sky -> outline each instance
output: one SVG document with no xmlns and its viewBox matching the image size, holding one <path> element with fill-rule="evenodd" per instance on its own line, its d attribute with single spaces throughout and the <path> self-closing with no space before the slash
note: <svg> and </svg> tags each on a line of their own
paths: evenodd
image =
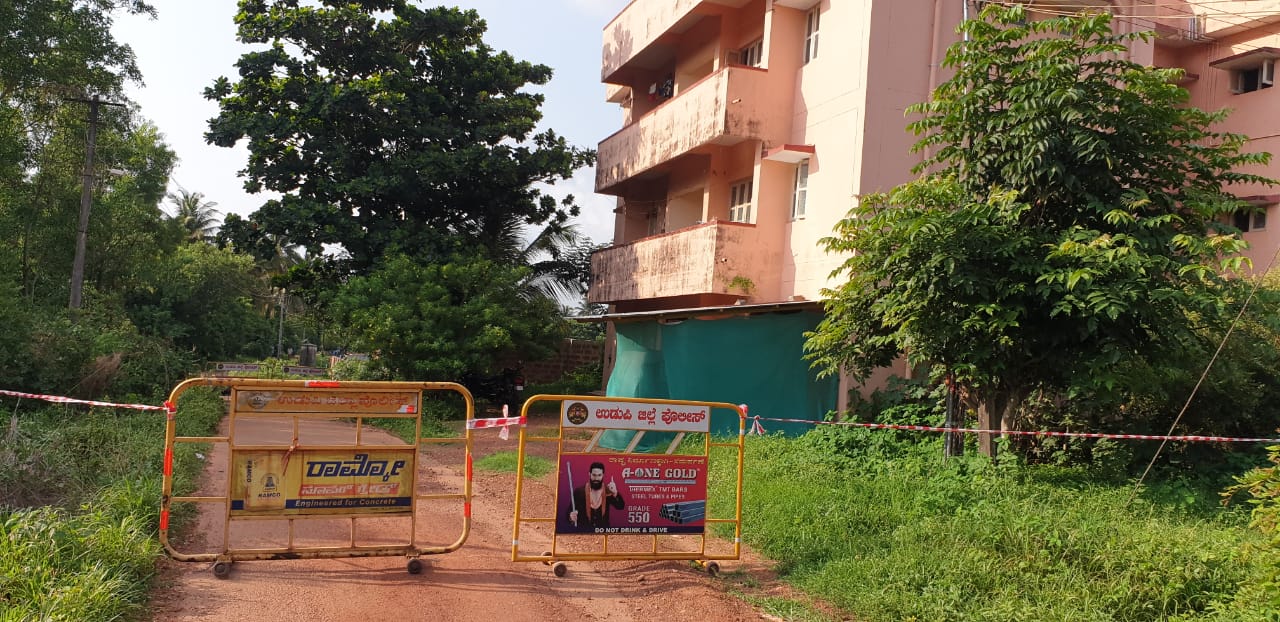
<svg viewBox="0 0 1280 622">
<path fill-rule="evenodd" d="M 217 104 L 203 98 L 202 91 L 220 76 L 236 79 L 235 61 L 249 48 L 236 42 L 233 18 L 237 7 L 235 0 L 149 0 L 159 13 L 156 17 L 117 15 L 113 31 L 118 41 L 132 46 L 145 83 L 127 88 L 128 97 L 139 105 L 142 116 L 154 122 L 179 158 L 169 189 L 203 193 L 223 213 L 250 214 L 271 195 L 246 193 L 237 174 L 247 163 L 247 150 L 242 146 L 232 149 L 207 145 L 203 138 L 208 119 L 217 115 Z M 598 142 L 620 128 L 622 116 L 616 105 L 605 102 L 605 88 L 599 79 L 603 27 L 627 4 L 626 0 L 457 0 L 418 2 L 424 6 L 447 5 L 476 10 L 489 26 L 485 39 L 492 49 L 509 51 L 515 58 L 548 65 L 555 72 L 549 84 L 533 89 L 546 95 L 540 129 L 553 129 L 575 146 L 595 148 Z M 593 193 L 594 169 L 586 168 L 551 191 L 558 197 L 573 193 L 583 211 L 576 223 L 596 243 L 612 241 L 614 199 Z"/>
</svg>

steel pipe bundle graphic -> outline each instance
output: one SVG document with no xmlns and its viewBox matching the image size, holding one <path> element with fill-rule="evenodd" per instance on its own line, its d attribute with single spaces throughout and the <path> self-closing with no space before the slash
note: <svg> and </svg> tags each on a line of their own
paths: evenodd
<svg viewBox="0 0 1280 622">
<path fill-rule="evenodd" d="M 662 504 L 659 515 L 663 518 L 679 524 L 689 523 L 699 521 L 705 519 L 705 500 Z"/>
</svg>

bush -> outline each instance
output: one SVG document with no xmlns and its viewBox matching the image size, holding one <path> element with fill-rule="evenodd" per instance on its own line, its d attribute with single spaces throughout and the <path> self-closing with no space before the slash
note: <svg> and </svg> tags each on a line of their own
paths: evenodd
<svg viewBox="0 0 1280 622">
<path fill-rule="evenodd" d="M 526 395 L 542 394 L 559 395 L 584 395 L 601 390 L 603 382 L 603 368 L 601 362 L 592 362 L 575 369 L 566 372 L 556 381 L 528 385 L 525 391 Z"/>
<path fill-rule="evenodd" d="M 154 569 L 154 558 L 159 552 L 158 542 L 143 520 L 131 514 L 119 519 L 102 509 L 74 516 L 63 510 L 46 508 L 0 512 L 0 600 L 6 603 L 5 619 L 96 620 L 119 619 L 141 610 Z"/>
<path fill-rule="evenodd" d="M 336 380 L 349 381 L 381 381 L 388 380 L 389 376 L 385 369 L 372 360 L 348 359 L 344 358 L 337 361 L 330 370 L 330 376 Z"/>
<path fill-rule="evenodd" d="M 1233 597 L 1215 605 L 1220 619 L 1247 622 L 1273 622 L 1280 619 L 1280 445 L 1267 447 L 1268 459 L 1272 466 L 1253 469 L 1238 478 L 1236 484 L 1224 491 L 1224 503 L 1240 495 L 1246 495 L 1248 504 L 1252 505 L 1251 523 L 1265 538 L 1260 542 L 1251 542 L 1242 547 L 1242 556 L 1253 563 L 1253 572 L 1241 585 Z"/>
</svg>

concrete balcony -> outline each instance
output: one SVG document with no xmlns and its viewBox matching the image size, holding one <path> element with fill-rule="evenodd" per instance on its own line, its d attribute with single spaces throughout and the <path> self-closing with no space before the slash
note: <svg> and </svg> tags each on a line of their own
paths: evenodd
<svg viewBox="0 0 1280 622">
<path fill-rule="evenodd" d="M 1236 0 L 1227 8 L 1211 2 L 1205 7 L 1195 7 L 1197 13 L 1203 14 L 1200 19 L 1204 22 L 1203 34 L 1206 38 L 1214 40 L 1255 30 L 1262 34 L 1271 34 L 1275 32 L 1274 28 L 1267 29 L 1280 21 L 1280 0 Z M 1188 4 L 1197 5 L 1197 1 Z"/>
<path fill-rule="evenodd" d="M 595 191 L 612 195 L 619 184 L 658 165 L 708 145 L 731 145 L 746 140 L 761 140 L 765 149 L 784 143 L 782 134 L 787 126 L 786 107 L 779 103 L 777 94 L 768 90 L 770 74 L 765 70 L 743 67 L 728 67 L 708 76 L 599 144 L 597 160 Z"/>
<path fill-rule="evenodd" d="M 663 42 L 685 31 L 705 16 L 723 14 L 746 4 L 751 0 L 634 0 L 605 27 L 603 35 L 602 62 L 602 81 L 618 83 L 617 71 L 630 64 L 649 69 L 655 68 L 672 57 L 673 53 Z"/>
<path fill-rule="evenodd" d="M 726 300 L 748 298 L 767 278 L 767 263 L 760 251 L 761 241 L 756 225 L 715 221 L 597 251 L 591 259 L 592 283 L 587 298 L 595 304 L 678 297 L 697 297 Z"/>
</svg>

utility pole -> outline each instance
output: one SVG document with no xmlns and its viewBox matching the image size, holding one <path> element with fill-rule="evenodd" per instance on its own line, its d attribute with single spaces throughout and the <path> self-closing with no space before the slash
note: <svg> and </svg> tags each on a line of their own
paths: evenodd
<svg viewBox="0 0 1280 622">
<path fill-rule="evenodd" d="M 92 197 L 92 187 L 95 178 L 93 170 L 100 105 L 124 107 L 122 103 L 102 101 L 97 94 L 92 99 L 70 98 L 65 100 L 89 104 L 86 157 L 85 167 L 82 177 L 82 192 L 75 251 L 70 284 L 70 295 L 69 308 L 73 313 L 81 308 L 82 301 L 82 288 L 84 276 L 87 233 Z"/>
<path fill-rule="evenodd" d="M 278 332 L 276 350 L 276 357 L 281 359 L 285 358 L 282 346 L 283 336 L 283 325 L 285 310 L 285 289 L 280 287 L 279 294 L 278 321 Z"/>
</svg>

